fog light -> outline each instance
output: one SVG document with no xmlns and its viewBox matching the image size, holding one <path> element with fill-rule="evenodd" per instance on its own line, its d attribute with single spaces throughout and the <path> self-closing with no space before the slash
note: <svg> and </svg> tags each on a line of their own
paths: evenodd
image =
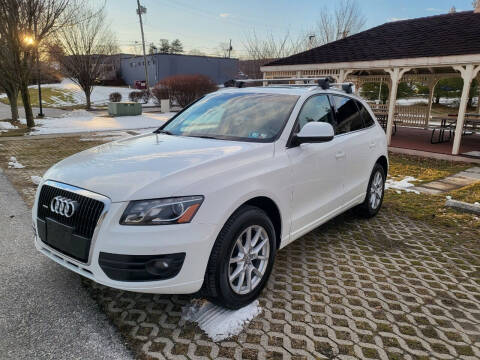
<svg viewBox="0 0 480 360">
<path fill-rule="evenodd" d="M 156 275 L 160 275 L 169 269 L 171 265 L 169 260 L 167 259 L 160 259 L 156 260 L 153 260 L 146 263 L 145 267 L 146 271 L 152 274 Z"/>
<path fill-rule="evenodd" d="M 154 255 L 126 255 L 105 253 L 101 252 L 99 258 L 99 263 L 102 269 L 110 279 L 120 281 L 149 281 L 164 280 L 172 278 L 180 272 L 186 255 L 185 253 L 166 254 Z"/>
</svg>

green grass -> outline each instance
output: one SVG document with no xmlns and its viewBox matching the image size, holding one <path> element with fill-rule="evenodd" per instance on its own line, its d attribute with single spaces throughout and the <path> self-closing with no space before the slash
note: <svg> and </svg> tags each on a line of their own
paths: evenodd
<svg viewBox="0 0 480 360">
<path fill-rule="evenodd" d="M 412 219 L 424 221 L 434 226 L 440 226 L 455 233 L 460 231 L 467 230 L 478 231 L 480 228 L 480 222 L 475 215 L 466 213 L 458 212 L 450 208 L 445 208 L 446 196 L 452 196 L 453 199 L 472 203 L 476 201 L 480 201 L 480 182 L 466 187 L 440 195 L 416 194 L 412 192 L 402 192 L 398 193 L 394 190 L 386 192 L 384 203 L 385 207 Z M 418 183 L 424 183 L 440 179 L 459 172 L 476 165 L 464 163 L 439 160 L 396 154 L 390 154 L 390 176 L 397 179 L 401 179 L 407 176 L 412 176 L 419 180 Z"/>
<path fill-rule="evenodd" d="M 83 107 L 83 105 L 65 106 L 58 105 L 58 101 L 74 104 L 75 102 L 72 91 L 63 89 L 49 88 L 42 88 L 42 103 L 44 107 L 57 108 L 76 108 Z M 30 97 L 32 106 L 37 107 L 39 106 L 38 92 L 38 88 L 29 88 Z M 20 94 L 17 100 L 18 106 L 23 106 L 23 104 Z M 8 98 L 0 98 L 0 101 L 8 105 L 9 103 Z"/>
<path fill-rule="evenodd" d="M 474 165 L 466 163 L 456 162 L 420 157 L 391 153 L 389 156 L 390 160 L 390 164 L 389 175 L 395 178 L 409 176 L 415 177 L 419 183 L 431 182 L 454 174 L 474 166 Z"/>
</svg>

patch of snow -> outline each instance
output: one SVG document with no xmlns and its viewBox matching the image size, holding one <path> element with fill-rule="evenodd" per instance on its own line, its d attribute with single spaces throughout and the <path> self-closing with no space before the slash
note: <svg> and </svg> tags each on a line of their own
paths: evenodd
<svg viewBox="0 0 480 360">
<path fill-rule="evenodd" d="M 8 131 L 8 130 L 17 129 L 17 127 L 13 125 L 9 122 L 4 121 L 0 121 L 0 133 Z"/>
<path fill-rule="evenodd" d="M 447 201 L 448 200 L 452 200 L 452 197 L 450 196 L 446 196 Z"/>
<path fill-rule="evenodd" d="M 8 163 L 8 168 L 20 169 L 25 168 L 25 166 L 18 162 L 16 158 L 12 156 L 10 159 L 10 161 Z"/>
<path fill-rule="evenodd" d="M 182 310 L 182 315 L 184 320 L 194 322 L 215 342 L 221 341 L 233 336 L 238 335 L 243 329 L 245 325 L 262 312 L 258 300 L 238 310 L 230 310 L 220 307 L 209 302 L 200 303 L 195 301 L 186 306 Z"/>
<path fill-rule="evenodd" d="M 0 129 L 3 130 L 17 129 L 17 127 L 13 125 L 9 122 L 4 121 L 0 121 Z"/>
<path fill-rule="evenodd" d="M 36 185 L 39 185 L 41 183 L 42 179 L 42 177 L 38 176 L 31 176 L 31 178 L 32 182 Z"/>
<path fill-rule="evenodd" d="M 417 185 L 411 183 L 418 180 L 414 177 L 408 176 L 401 180 L 388 179 L 386 180 L 385 189 L 392 189 L 400 191 L 412 192 L 416 194 L 420 194 L 417 190 L 411 189 Z"/>
<path fill-rule="evenodd" d="M 60 83 L 48 84 L 42 84 L 42 88 L 51 88 L 66 91 L 66 96 L 71 95 L 72 99 L 68 101 L 52 96 L 53 105 L 60 107 L 77 105 L 86 103 L 86 98 L 81 88 L 74 82 L 71 79 L 65 78 Z M 122 101 L 128 101 L 128 96 L 131 92 L 136 90 L 125 87 L 101 86 L 95 86 L 91 95 L 91 102 L 95 105 L 106 105 L 109 101 L 109 95 L 114 92 L 119 92 L 122 96 Z M 35 88 L 36 84 L 29 87 Z"/>
<path fill-rule="evenodd" d="M 153 113 L 148 113 L 138 116 L 110 117 L 111 116 L 99 116 L 84 110 L 78 110 L 66 113 L 62 118 L 48 118 L 36 120 L 36 126 L 30 135 L 36 135 L 85 132 L 108 131 L 120 130 L 143 129 L 158 128 L 171 118 L 176 113 L 167 113 L 163 114 Z M 26 123 L 26 119 L 20 119 L 21 123 Z"/>
</svg>

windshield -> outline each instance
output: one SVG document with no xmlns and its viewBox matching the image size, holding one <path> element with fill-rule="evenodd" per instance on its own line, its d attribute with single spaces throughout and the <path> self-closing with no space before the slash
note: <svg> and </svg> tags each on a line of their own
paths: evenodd
<svg viewBox="0 0 480 360">
<path fill-rule="evenodd" d="M 261 141 L 265 142 L 272 141 L 279 135 L 290 115 L 298 99 L 298 96 L 279 94 L 247 93 L 222 93 L 215 95 L 209 96 L 195 103 L 164 126 L 161 130 L 176 135 L 213 138 L 231 140 Z"/>
</svg>

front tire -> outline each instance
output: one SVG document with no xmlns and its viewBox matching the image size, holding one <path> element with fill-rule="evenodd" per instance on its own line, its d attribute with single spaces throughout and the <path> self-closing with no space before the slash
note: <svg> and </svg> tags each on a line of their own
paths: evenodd
<svg viewBox="0 0 480 360">
<path fill-rule="evenodd" d="M 217 238 L 212 251 L 207 268 L 203 288 L 204 295 L 210 300 L 218 305 L 231 309 L 238 309 L 247 305 L 258 297 L 265 286 L 272 270 L 276 251 L 275 229 L 268 215 L 261 209 L 251 206 L 243 206 L 234 213 L 225 224 Z"/>
<path fill-rule="evenodd" d="M 377 215 L 381 208 L 383 201 L 385 189 L 386 174 L 384 169 L 381 165 L 377 163 L 375 165 L 370 178 L 364 203 L 363 203 L 356 208 L 357 214 L 365 218 L 371 218 Z"/>
</svg>

